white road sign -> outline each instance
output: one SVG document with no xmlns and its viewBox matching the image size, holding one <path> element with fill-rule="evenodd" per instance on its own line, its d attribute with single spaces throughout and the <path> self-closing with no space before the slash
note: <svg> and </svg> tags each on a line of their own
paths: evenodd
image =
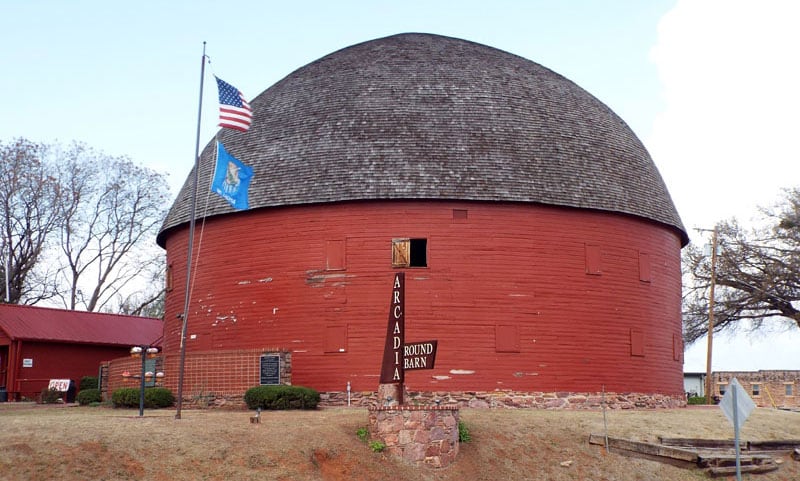
<svg viewBox="0 0 800 481">
<path fill-rule="evenodd" d="M 720 403 L 720 408 L 736 430 L 740 429 L 755 407 L 755 404 L 743 387 L 739 383 L 737 379 L 733 378 L 730 383 L 727 390 Z"/>
</svg>

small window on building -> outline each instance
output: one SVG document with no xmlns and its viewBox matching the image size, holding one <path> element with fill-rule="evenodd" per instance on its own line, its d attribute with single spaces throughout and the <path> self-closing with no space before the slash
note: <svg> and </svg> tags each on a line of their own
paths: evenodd
<svg viewBox="0 0 800 481">
<path fill-rule="evenodd" d="M 640 357 L 645 357 L 644 346 L 644 334 L 642 331 L 635 329 L 631 329 L 630 334 L 631 356 Z"/>
<path fill-rule="evenodd" d="M 173 266 L 172 263 L 169 263 L 166 270 L 165 281 L 165 288 L 168 293 L 174 289 Z"/>
<path fill-rule="evenodd" d="M 758 384 L 751 384 L 752 394 L 754 396 L 760 396 L 760 385 Z"/>
<path fill-rule="evenodd" d="M 586 273 L 592 275 L 601 275 L 601 257 L 600 246 L 587 244 L 585 246 L 585 253 Z"/>
<path fill-rule="evenodd" d="M 325 331 L 324 346 L 324 353 L 343 353 L 347 351 L 347 325 L 341 325 L 339 326 L 326 326 Z"/>
<path fill-rule="evenodd" d="M 326 270 L 345 270 L 345 240 L 330 240 L 326 242 Z"/>
<path fill-rule="evenodd" d="M 639 252 L 639 278 L 641 282 L 646 283 L 651 283 L 651 270 L 650 257 L 648 253 Z"/>
<path fill-rule="evenodd" d="M 427 239 L 421 238 L 415 239 L 393 239 L 392 244 L 392 267 L 427 267 Z"/>
<path fill-rule="evenodd" d="M 793 384 L 791 384 L 787 383 L 786 385 L 785 383 L 785 396 L 793 396 Z"/>
<path fill-rule="evenodd" d="M 453 209 L 452 212 L 452 216 L 453 220 L 462 221 L 466 221 L 468 218 L 468 211 L 465 209 Z"/>
<path fill-rule="evenodd" d="M 515 353 L 520 352 L 520 344 L 519 327 L 516 325 L 496 325 L 496 352 Z"/>
<path fill-rule="evenodd" d="M 673 360 L 678 361 L 683 361 L 683 342 L 681 334 L 673 334 Z"/>
<path fill-rule="evenodd" d="M 718 383 L 718 387 L 719 395 L 723 397 L 726 391 L 728 383 Z"/>
</svg>

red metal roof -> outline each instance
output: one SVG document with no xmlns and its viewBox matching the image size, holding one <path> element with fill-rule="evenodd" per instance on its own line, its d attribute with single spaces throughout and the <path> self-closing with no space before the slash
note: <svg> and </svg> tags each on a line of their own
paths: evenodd
<svg viewBox="0 0 800 481">
<path fill-rule="evenodd" d="M 0 329 L 13 340 L 31 340 L 116 345 L 138 345 L 159 343 L 163 332 L 163 322 L 159 319 L 113 314 L 65 310 L 21 305 L 0 304 Z"/>
</svg>

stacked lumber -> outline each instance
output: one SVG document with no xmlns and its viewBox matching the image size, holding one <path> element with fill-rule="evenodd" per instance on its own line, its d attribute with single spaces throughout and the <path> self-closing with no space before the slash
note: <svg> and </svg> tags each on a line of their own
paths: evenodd
<svg viewBox="0 0 800 481">
<path fill-rule="evenodd" d="M 608 437 L 607 442 L 610 451 L 619 454 L 645 458 L 654 460 L 682 467 L 689 467 L 696 466 L 698 461 L 698 454 L 692 450 L 624 439 L 620 438 Z M 601 445 L 606 445 L 606 439 L 603 435 L 591 434 L 589 440 L 590 444 Z"/>
<path fill-rule="evenodd" d="M 698 466 L 706 471 L 709 476 L 727 476 L 736 474 L 736 455 L 715 454 L 710 456 L 700 456 L 698 462 Z M 740 472 L 755 474 L 769 472 L 778 469 L 779 465 L 775 461 L 772 456 L 766 455 L 757 455 L 745 454 L 740 456 Z"/>
<path fill-rule="evenodd" d="M 650 443 L 606 436 L 598 434 L 590 434 L 589 444 L 608 446 L 609 451 L 619 454 L 649 459 L 682 467 L 703 469 L 710 476 L 728 476 L 736 473 L 736 459 L 735 444 L 733 440 L 700 439 L 694 438 L 671 438 L 659 437 L 659 443 Z M 741 473 L 764 473 L 778 469 L 779 465 L 773 456 L 791 454 L 794 459 L 800 461 L 800 440 L 777 440 L 775 441 L 748 441 L 740 443 L 739 461 Z"/>
</svg>

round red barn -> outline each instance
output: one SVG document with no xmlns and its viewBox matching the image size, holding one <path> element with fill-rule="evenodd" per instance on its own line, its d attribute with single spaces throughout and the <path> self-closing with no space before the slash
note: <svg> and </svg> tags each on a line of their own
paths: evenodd
<svg viewBox="0 0 800 481">
<path fill-rule="evenodd" d="M 231 155 L 253 168 L 248 210 L 237 211 L 215 194 L 208 194 L 215 161 L 214 141 L 200 155 L 197 215 L 186 347 L 187 357 L 226 353 L 219 366 L 186 365 L 187 393 L 199 389 L 236 396 L 251 386 L 224 373 L 243 363 L 257 371 L 259 364 L 243 354 L 278 348 L 292 352 L 292 382 L 326 392 L 377 390 L 394 273 L 405 272 L 405 343 L 438 340 L 435 368 L 405 373 L 406 389 L 419 392 L 636 393 L 682 397 L 681 286 L 680 251 L 689 239 L 661 177 L 642 143 L 612 110 L 570 80 L 527 59 L 469 41 L 427 34 L 401 34 L 344 48 L 298 69 L 251 100 L 254 121 L 247 133 L 224 129 L 217 137 Z M 184 300 L 193 172 L 175 201 L 158 236 L 170 269 L 163 347 L 168 360 L 178 358 Z M 178 381 L 173 371 L 166 382 Z"/>
</svg>

